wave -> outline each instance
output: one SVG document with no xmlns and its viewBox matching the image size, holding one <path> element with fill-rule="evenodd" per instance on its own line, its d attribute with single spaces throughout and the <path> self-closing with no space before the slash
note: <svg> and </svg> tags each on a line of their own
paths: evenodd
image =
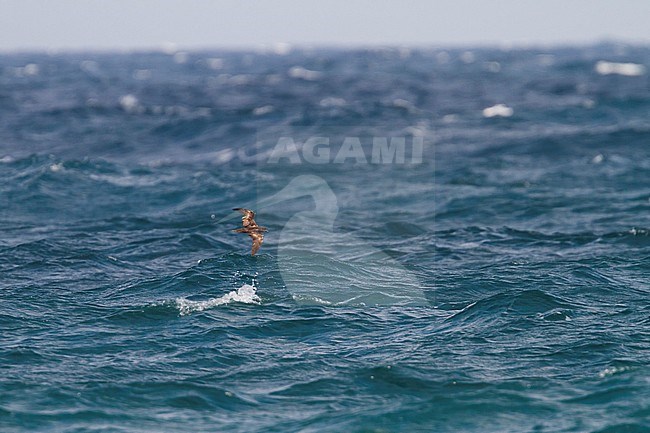
<svg viewBox="0 0 650 433">
<path fill-rule="evenodd" d="M 561 298 L 537 289 L 520 291 L 516 293 L 501 293 L 487 297 L 471 303 L 459 311 L 450 316 L 447 320 L 464 320 L 475 321 L 492 320 L 497 316 L 504 314 L 512 314 L 518 316 L 530 316 L 550 321 L 555 321 L 559 320 L 570 321 L 572 312 L 577 306 Z"/>
<path fill-rule="evenodd" d="M 650 50 L 616 46 L 608 50 L 507 50 L 292 51 L 282 56 L 253 52 L 99 54 L 2 56 L 0 65 L 0 220 L 1 330 L 0 422 L 6 431 L 85 430 L 184 430 L 249 432 L 319 430 L 356 431 L 479 431 L 489 424 L 493 431 L 642 431 L 648 414 L 645 393 L 650 257 L 650 174 L 647 77 L 600 76 L 593 68 L 598 60 L 650 65 Z M 286 227 L 296 213 L 314 212 L 323 201 L 295 198 L 265 208 L 263 200 L 303 174 L 320 176 L 334 193 L 339 211 L 326 235 L 315 236 L 318 220 L 293 233 Z M 250 256 L 250 240 L 232 233 L 239 221 L 219 221 L 234 208 L 250 204 L 270 230 L 260 255 Z M 269 162 L 280 136 L 294 139 L 301 162 Z M 345 137 L 359 137 L 367 165 L 353 157 L 340 164 L 333 162 Z M 329 137 L 332 147 L 315 147 L 312 152 L 331 151 L 327 164 L 309 163 L 304 142 L 311 137 Z M 385 137 L 395 152 L 392 164 L 372 164 L 373 137 Z M 399 140 L 406 138 L 405 163 L 412 157 L 412 137 L 423 137 L 422 164 L 398 164 Z M 514 109 L 513 117 L 483 118 L 482 109 L 502 103 Z"/>
<path fill-rule="evenodd" d="M 175 301 L 175 305 L 181 316 L 188 315 L 195 312 L 199 312 L 219 306 L 235 302 L 250 304 L 260 304 L 261 300 L 256 292 L 256 287 L 248 284 L 241 285 L 241 287 L 222 296 L 203 301 L 195 301 L 184 298 L 177 298 Z"/>
</svg>

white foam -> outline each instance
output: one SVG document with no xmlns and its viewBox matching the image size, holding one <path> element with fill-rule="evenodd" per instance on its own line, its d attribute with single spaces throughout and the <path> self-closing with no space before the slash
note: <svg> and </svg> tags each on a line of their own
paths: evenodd
<svg viewBox="0 0 650 433">
<path fill-rule="evenodd" d="M 454 123 L 458 121 L 459 120 L 459 116 L 455 114 L 447 114 L 442 117 L 442 122 L 445 123 L 449 124 L 450 123 Z"/>
<path fill-rule="evenodd" d="M 415 108 L 414 104 L 409 101 L 404 99 L 399 98 L 394 100 L 393 99 L 392 105 L 395 107 L 406 109 L 406 110 L 411 111 L 415 110 Z"/>
<path fill-rule="evenodd" d="M 234 85 L 245 85 L 251 82 L 252 80 L 252 76 L 247 74 L 239 74 L 231 76 L 230 76 L 228 80 L 228 83 Z"/>
<path fill-rule="evenodd" d="M 586 100 L 582 102 L 582 106 L 585 108 L 589 109 L 593 108 L 596 104 L 594 100 L 590 99 L 586 99 Z"/>
<path fill-rule="evenodd" d="M 464 63 L 469 64 L 474 63 L 475 59 L 475 56 L 473 52 L 471 51 L 466 51 L 461 54 L 460 58 Z"/>
<path fill-rule="evenodd" d="M 170 55 L 173 55 L 178 49 L 177 45 L 175 43 L 171 42 L 168 41 L 161 44 L 160 49 L 163 53 Z"/>
<path fill-rule="evenodd" d="M 333 305 L 333 302 L 328 301 L 315 296 L 308 296 L 296 294 L 295 294 L 291 296 L 296 301 L 302 303 L 310 304 L 313 303 L 324 305 Z"/>
<path fill-rule="evenodd" d="M 235 151 L 232 149 L 229 148 L 214 152 L 212 155 L 215 162 L 220 163 L 226 163 L 231 161 L 236 155 Z"/>
<path fill-rule="evenodd" d="M 245 284 L 238 289 L 230 292 L 220 297 L 211 299 L 204 301 L 193 301 L 183 298 L 179 298 L 175 300 L 176 306 L 179 309 L 180 315 L 188 315 L 195 312 L 198 312 L 218 306 L 228 304 L 232 302 L 237 302 L 249 304 L 260 304 L 261 300 L 256 293 L 256 288 L 251 285 Z"/>
<path fill-rule="evenodd" d="M 321 100 L 319 104 L 322 107 L 340 107 L 346 105 L 346 100 L 342 98 L 332 97 L 326 97 Z"/>
<path fill-rule="evenodd" d="M 288 43 L 281 42 L 277 42 L 272 45 L 272 50 L 275 54 L 280 55 L 286 55 L 290 53 L 292 49 L 292 46 Z"/>
<path fill-rule="evenodd" d="M 274 111 L 274 107 L 271 105 L 267 105 L 259 107 L 258 107 L 253 110 L 253 115 L 258 116 L 264 115 L 270 113 Z"/>
<path fill-rule="evenodd" d="M 49 167 L 52 172 L 58 172 L 64 170 L 63 164 L 61 163 L 55 163 L 57 164 L 53 164 Z"/>
<path fill-rule="evenodd" d="M 633 369 L 629 366 L 623 366 L 619 367 L 613 366 L 615 367 L 609 367 L 600 372 L 598 375 L 601 378 L 603 378 L 617 374 L 632 370 Z"/>
<path fill-rule="evenodd" d="M 139 104 L 138 98 L 131 94 L 127 94 L 119 98 L 119 103 L 123 110 L 127 112 L 134 112 L 138 110 Z"/>
<path fill-rule="evenodd" d="M 496 104 L 496 105 L 483 109 L 482 113 L 484 117 L 488 118 L 495 117 L 509 117 L 513 115 L 514 111 L 511 107 L 509 107 L 504 104 Z"/>
<path fill-rule="evenodd" d="M 40 70 L 39 66 L 37 64 L 31 63 L 29 64 L 28 64 L 23 67 L 19 67 L 13 68 L 14 74 L 14 75 L 18 77 L 35 76 L 39 74 Z"/>
<path fill-rule="evenodd" d="M 39 66 L 37 64 L 31 63 L 26 65 L 25 65 L 23 69 L 25 75 L 28 76 L 35 76 L 39 74 L 40 70 Z"/>
<path fill-rule="evenodd" d="M 208 58 L 206 61 L 209 68 L 213 70 L 219 70 L 223 68 L 224 64 L 224 63 L 223 59 L 219 58 Z"/>
<path fill-rule="evenodd" d="M 100 72 L 100 68 L 98 63 L 96 61 L 88 60 L 84 60 L 80 62 L 80 69 L 85 72 L 88 73 L 92 74 L 96 74 Z"/>
<path fill-rule="evenodd" d="M 646 70 L 645 66 L 640 64 L 630 63 L 620 63 L 604 61 L 601 61 L 596 62 L 595 69 L 598 74 L 605 75 L 616 74 L 626 76 L 640 76 L 644 74 Z"/>
<path fill-rule="evenodd" d="M 299 66 L 295 66 L 289 69 L 289 76 L 293 78 L 297 78 L 312 81 L 316 80 L 321 77 L 321 73 L 317 71 L 309 70 L 303 67 Z"/>
<path fill-rule="evenodd" d="M 424 137 L 425 133 L 426 127 L 416 126 L 408 126 L 403 130 L 405 134 L 410 135 L 414 137 Z"/>
<path fill-rule="evenodd" d="M 488 61 L 490 62 L 485 62 L 484 65 L 485 69 L 493 73 L 497 73 L 501 71 L 501 66 L 499 62 L 493 61 Z"/>
</svg>

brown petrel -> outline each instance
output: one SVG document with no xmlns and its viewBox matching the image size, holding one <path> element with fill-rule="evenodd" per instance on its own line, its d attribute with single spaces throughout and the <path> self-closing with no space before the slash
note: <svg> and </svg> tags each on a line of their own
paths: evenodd
<svg viewBox="0 0 650 433">
<path fill-rule="evenodd" d="M 254 256 L 257 252 L 263 242 L 264 236 L 264 232 L 268 232 L 266 227 L 258 226 L 254 219 L 255 213 L 249 209 L 239 208 L 235 208 L 232 210 L 239 211 L 242 215 L 242 221 L 243 227 L 238 229 L 232 230 L 237 233 L 244 233 L 249 235 L 253 241 L 251 255 Z"/>
</svg>

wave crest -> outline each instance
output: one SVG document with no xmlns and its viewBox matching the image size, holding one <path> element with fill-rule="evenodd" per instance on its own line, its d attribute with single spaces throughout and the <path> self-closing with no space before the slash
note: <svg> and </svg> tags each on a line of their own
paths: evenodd
<svg viewBox="0 0 650 433">
<path fill-rule="evenodd" d="M 176 307 L 179 311 L 181 316 L 190 314 L 195 312 L 199 312 L 218 306 L 235 302 L 251 304 L 260 304 L 261 300 L 256 293 L 256 289 L 253 285 L 244 284 L 243 286 L 220 297 L 202 301 L 194 301 L 183 298 L 176 298 L 175 303 Z"/>
</svg>

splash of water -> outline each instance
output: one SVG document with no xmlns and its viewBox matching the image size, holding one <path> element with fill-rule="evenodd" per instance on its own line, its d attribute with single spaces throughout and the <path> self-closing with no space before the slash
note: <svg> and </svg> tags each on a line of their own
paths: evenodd
<svg viewBox="0 0 650 433">
<path fill-rule="evenodd" d="M 223 296 L 203 301 L 194 301 L 183 298 L 179 298 L 175 300 L 175 304 L 179 311 L 181 316 L 190 314 L 233 302 L 237 302 L 251 304 L 258 304 L 262 301 L 256 293 L 256 286 L 245 284 L 243 286 L 224 295 Z"/>
</svg>

